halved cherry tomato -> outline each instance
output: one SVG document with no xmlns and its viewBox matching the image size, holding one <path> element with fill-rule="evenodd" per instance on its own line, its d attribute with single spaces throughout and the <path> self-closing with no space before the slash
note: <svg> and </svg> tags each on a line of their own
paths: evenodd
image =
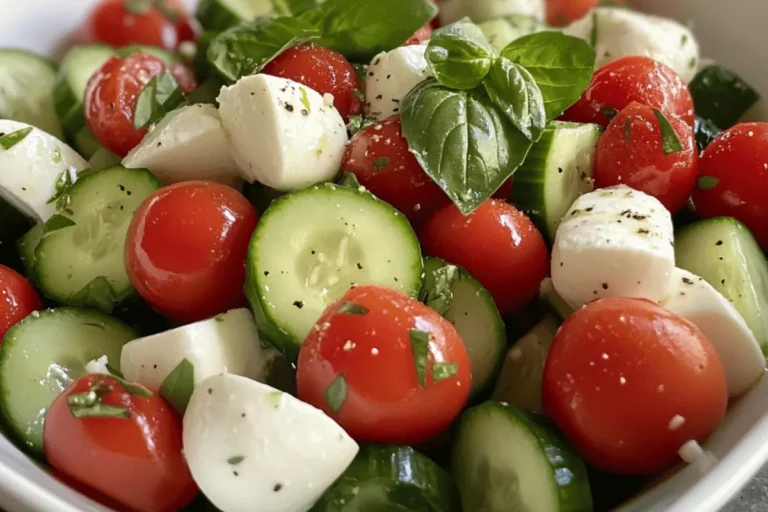
<svg viewBox="0 0 768 512">
<path fill-rule="evenodd" d="M 252 205 L 237 191 L 224 185 L 208 182 L 184 182 L 161 189 L 145 200 L 134 215 L 126 238 L 125 251 L 126 270 L 136 290 L 152 307 L 169 318 L 181 322 L 190 322 L 206 318 L 245 304 L 243 289 L 245 274 L 245 262 L 249 241 L 257 223 L 257 215 Z"/>
<path fill-rule="evenodd" d="M 468 398 L 471 382 L 469 355 L 454 327 L 433 310 L 413 299 L 393 290 L 372 286 L 361 286 L 349 290 L 341 300 L 326 310 L 302 345 L 298 361 L 297 385 L 299 398 L 323 410 L 337 421 L 356 440 L 382 443 L 415 444 L 428 440 L 445 431 L 461 411 Z"/>
<path fill-rule="evenodd" d="M 44 308 L 41 300 L 34 288 L 23 276 L 6 266 L 0 265 L 0 343 L 9 329 L 33 312 Z"/>
<path fill-rule="evenodd" d="M 176 49 L 181 42 L 194 40 L 196 35 L 192 23 L 179 2 L 174 0 L 102 0 L 94 9 L 85 24 L 84 31 L 92 42 L 102 43 L 117 47 L 138 44 L 160 47 L 171 50 Z"/>
<path fill-rule="evenodd" d="M 698 163 L 698 152 L 692 128 L 683 121 L 673 116 L 665 117 L 682 144 L 683 150 L 666 154 L 663 148 L 663 135 L 659 122 L 652 108 L 633 102 L 614 118 L 598 142 L 594 173 L 595 186 L 602 188 L 623 184 L 656 197 L 670 212 L 675 213 L 684 207 L 696 184 Z"/>
<path fill-rule="evenodd" d="M 263 73 L 292 80 L 307 86 L 322 94 L 328 93 L 334 96 L 334 106 L 346 122 L 351 115 L 361 114 L 362 104 L 359 97 L 362 88 L 357 74 L 354 68 L 344 56 L 337 52 L 314 44 L 306 44 L 287 49 L 263 68 Z"/>
<path fill-rule="evenodd" d="M 763 249 L 768 251 L 768 167 L 768 123 L 745 123 L 739 124 L 720 134 L 705 150 L 701 156 L 699 167 L 699 184 L 693 195 L 696 212 L 702 217 L 731 216 L 743 222 L 752 232 Z"/>
<path fill-rule="evenodd" d="M 544 369 L 542 395 L 545 413 L 557 423 L 587 462 L 605 471 L 629 475 L 642 475 L 665 469 L 678 461 L 678 450 L 689 440 L 703 441 L 724 417 L 727 404 L 727 389 L 723 367 L 712 345 L 692 323 L 650 301 L 640 299 L 608 298 L 595 301 L 578 310 L 566 320 L 553 341 Z"/>
<path fill-rule="evenodd" d="M 423 27 L 414 33 L 402 46 L 414 45 L 423 44 L 430 39 L 432 35 L 433 29 L 431 24 L 428 24 Z"/>
<path fill-rule="evenodd" d="M 547 21 L 549 25 L 558 27 L 567 25 L 585 15 L 591 10 L 599 6 L 601 0 L 547 0 Z M 614 3 L 626 3 L 626 0 L 614 0 Z"/>
<path fill-rule="evenodd" d="M 44 429 L 44 451 L 49 464 L 65 475 L 138 512 L 172 512 L 182 508 L 194 499 L 198 492 L 182 453 L 182 423 L 175 411 L 158 395 L 136 385 L 127 386 L 107 375 L 88 375 L 79 379 L 65 390 L 53 403 L 46 414 Z M 95 393 L 87 397 L 90 390 Z"/>
<path fill-rule="evenodd" d="M 504 315 L 524 306 L 538 295 L 540 283 L 549 271 L 549 254 L 542 235 L 528 217 L 512 206 L 502 201 L 492 199 L 487 201 L 467 216 L 463 216 L 457 207 L 452 204 L 439 211 L 429 219 L 421 233 L 422 244 L 426 253 L 464 267 L 473 276 L 491 293 L 499 309 Z"/>
<path fill-rule="evenodd" d="M 669 116 L 679 116 L 692 127 L 694 123 L 694 107 L 692 97 L 685 83 L 674 70 L 663 64 L 643 56 L 630 56 L 616 60 L 598 69 L 593 76 L 590 84 L 577 103 L 572 106 L 561 116 L 562 120 L 584 123 L 596 123 L 605 127 L 609 123 L 609 118 L 625 108 L 634 101 L 659 110 Z"/>
<path fill-rule="evenodd" d="M 407 141 L 402 135 L 401 116 L 395 115 L 378 124 L 367 127 L 353 136 L 347 147 L 341 166 L 342 171 L 350 172 L 356 175 L 361 184 L 371 191 L 374 195 L 391 204 L 406 216 L 418 230 L 433 213 L 450 203 L 450 199 L 424 171 L 410 150 Z"/>
</svg>

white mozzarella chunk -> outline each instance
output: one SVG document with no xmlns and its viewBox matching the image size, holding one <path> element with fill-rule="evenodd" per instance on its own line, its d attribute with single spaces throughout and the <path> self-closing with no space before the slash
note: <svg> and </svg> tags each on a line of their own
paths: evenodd
<svg viewBox="0 0 768 512">
<path fill-rule="evenodd" d="M 656 198 L 622 185 L 615 187 L 597 190 L 581 196 L 570 208 L 558 230 L 553 248 L 551 273 L 555 289 L 571 307 L 577 308 L 594 299 L 613 296 L 643 298 L 658 301 L 667 297 L 671 286 L 670 275 L 674 268 L 673 226 L 670 214 Z"/>
<path fill-rule="evenodd" d="M 672 287 L 669 297 L 660 304 L 667 309 L 687 319 L 697 326 L 713 345 L 725 370 L 728 386 L 729 396 L 736 397 L 747 391 L 765 372 L 766 360 L 756 339 L 744 320 L 732 304 L 720 293 L 705 280 L 685 270 L 677 268 L 671 274 Z"/>
<path fill-rule="evenodd" d="M 249 182 L 258 181 L 268 187 L 281 191 L 290 191 L 333 178 L 339 171 L 348 138 L 345 124 L 340 114 L 332 105 L 332 96 L 324 97 L 312 89 L 291 80 L 262 74 L 244 77 L 232 86 L 222 88 L 218 99 L 223 127 L 231 144 L 231 153 L 244 179 Z"/>
<path fill-rule="evenodd" d="M 7 120 L 0 120 L 0 134 L 7 135 L 28 129 L 32 129 L 24 138 L 8 149 L 0 145 L 0 196 L 28 217 L 37 222 L 46 222 L 55 212 L 56 206 L 55 202 L 48 202 L 56 193 L 57 184 L 68 174 L 68 181 L 75 182 L 78 171 L 85 169 L 89 164 L 67 145 L 48 133 L 24 123 Z"/>
<path fill-rule="evenodd" d="M 231 156 L 229 142 L 222 127 L 218 111 L 214 106 L 206 104 L 197 104 L 175 110 L 164 117 L 123 160 L 123 166 L 130 168 L 147 168 L 165 184 L 196 180 L 216 181 L 231 186 L 239 187 L 242 182 L 237 166 Z"/>
<path fill-rule="evenodd" d="M 337 423 L 318 409 L 274 388 L 240 376 L 226 374 L 211 377 L 200 384 L 193 393 L 183 420 L 183 448 L 193 477 L 202 491 L 214 505 L 224 512 L 306 512 L 322 494 L 345 470 L 358 452 L 358 446 Z"/>
<path fill-rule="evenodd" d="M 272 364 L 280 354 L 273 348 L 262 346 L 252 314 L 246 309 L 236 309 L 212 318 L 132 341 L 122 347 L 120 369 L 128 381 L 137 382 L 152 390 L 158 390 L 171 372 L 185 359 L 194 366 L 194 381 L 196 385 L 210 376 L 222 373 L 231 373 L 262 381 L 267 377 Z"/>
<path fill-rule="evenodd" d="M 367 72 L 365 88 L 365 108 L 368 115 L 378 120 L 383 120 L 400 112 L 401 103 L 404 97 L 417 85 L 428 78 L 431 74 L 425 56 L 427 45 L 411 45 L 397 48 L 391 51 L 382 53 L 373 58 Z"/>
<path fill-rule="evenodd" d="M 477 23 L 514 14 L 531 16 L 541 21 L 545 20 L 545 0 L 444 0 L 440 5 L 440 21 L 442 25 L 453 23 L 465 17 L 469 17 L 473 22 Z"/>
<path fill-rule="evenodd" d="M 626 56 L 637 55 L 646 56 L 663 63 L 675 70 L 685 82 L 690 82 L 696 74 L 699 62 L 699 46 L 693 34 L 689 28 L 673 20 L 645 14 L 624 8 L 601 7 L 597 9 L 564 29 L 564 33 L 587 40 L 594 45 L 597 56 L 596 68 Z"/>
</svg>

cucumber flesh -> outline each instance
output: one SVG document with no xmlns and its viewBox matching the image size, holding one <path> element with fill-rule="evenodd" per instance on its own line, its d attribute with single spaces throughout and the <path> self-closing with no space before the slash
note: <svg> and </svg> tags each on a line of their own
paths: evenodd
<svg viewBox="0 0 768 512">
<path fill-rule="evenodd" d="M 246 294 L 252 307 L 260 332 L 292 361 L 296 360 L 302 342 L 327 306 L 339 299 L 354 283 L 385 286 L 415 297 L 421 289 L 423 266 L 418 240 L 406 218 L 389 205 L 376 199 L 369 193 L 329 184 L 320 184 L 282 196 L 272 203 L 262 217 L 250 243 L 246 268 Z"/>
<path fill-rule="evenodd" d="M 125 237 L 133 214 L 142 201 L 162 185 L 148 170 L 115 166 L 86 174 L 65 192 L 65 196 L 59 199 L 66 205 L 45 224 L 45 232 L 35 250 L 35 267 L 40 289 L 46 296 L 63 304 L 96 308 L 110 313 L 113 306 L 132 296 L 134 291 L 126 272 L 123 259 Z"/>
<path fill-rule="evenodd" d="M 464 343 L 470 358 L 472 379 L 471 397 L 475 399 L 490 391 L 500 370 L 507 347 L 505 325 L 489 292 L 463 268 L 459 268 L 455 278 L 451 284 L 451 300 L 444 317 L 453 324 Z M 435 280 L 435 271 L 449 265 L 441 259 L 425 257 L 424 266 L 425 273 L 424 290 L 433 289 Z"/>
<path fill-rule="evenodd" d="M 676 236 L 675 243 L 676 266 L 702 277 L 731 302 L 742 316 L 758 341 L 764 354 L 768 357 L 768 263 L 765 256 L 747 227 L 733 218 L 723 217 L 696 222 L 687 227 Z"/>
<path fill-rule="evenodd" d="M 546 128 L 540 140 L 534 145 L 525 161 L 515 174 L 511 203 L 529 215 L 550 241 L 554 241 L 557 228 L 570 207 L 580 195 L 591 190 L 595 151 L 602 129 L 598 125 L 561 122 L 554 121 Z"/>
<path fill-rule="evenodd" d="M 85 372 L 85 364 L 104 355 L 108 358 L 109 364 L 119 368 L 121 347 L 136 336 L 136 332 L 121 322 L 99 312 L 69 308 L 60 308 L 34 313 L 12 328 L 6 335 L 0 348 L 0 410 L 13 435 L 22 446 L 36 455 L 42 455 L 42 435 L 45 412 L 56 397 L 71 383 Z"/>
<path fill-rule="evenodd" d="M 0 119 L 8 119 L 26 123 L 36 127 L 58 138 L 62 138 L 62 128 L 55 111 L 53 97 L 53 90 L 56 77 L 56 69 L 52 62 L 39 56 L 22 50 L 8 49 L 0 49 Z"/>
<path fill-rule="evenodd" d="M 456 512 L 460 510 L 457 490 L 449 474 L 428 458 L 406 446 L 364 445 L 344 474 L 329 488 L 310 512 L 404 512 L 411 511 Z"/>
<path fill-rule="evenodd" d="M 508 404 L 491 401 L 467 410 L 460 419 L 452 451 L 452 469 L 465 511 L 499 512 L 520 511 L 541 512 L 592 512 L 592 499 L 585 465 L 555 429 L 548 424 L 545 419 Z"/>
</svg>

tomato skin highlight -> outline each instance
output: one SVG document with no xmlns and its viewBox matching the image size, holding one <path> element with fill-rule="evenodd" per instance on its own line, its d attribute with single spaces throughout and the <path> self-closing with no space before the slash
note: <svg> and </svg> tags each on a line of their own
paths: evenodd
<svg viewBox="0 0 768 512">
<path fill-rule="evenodd" d="M 768 250 L 768 204 L 765 200 L 768 196 L 768 123 L 741 123 L 722 133 L 705 149 L 700 158 L 699 175 L 702 180 L 700 186 L 694 192 L 693 198 L 697 214 L 704 218 L 723 216 L 731 216 L 744 223 L 750 230 L 764 250 Z"/>
<path fill-rule="evenodd" d="M 598 69 L 593 76 L 591 82 L 578 101 L 561 116 L 561 120 L 583 123 L 596 123 L 606 128 L 610 120 L 605 116 L 606 109 L 620 112 L 633 101 L 662 111 L 665 115 L 681 117 L 692 128 L 695 120 L 693 100 L 686 84 L 677 73 L 666 65 L 644 56 L 628 56 L 605 65 Z"/>
<path fill-rule="evenodd" d="M 290 48 L 282 53 L 263 68 L 263 73 L 292 80 L 302 84 L 322 94 L 328 93 L 334 96 L 334 107 L 338 110 L 346 123 L 350 116 L 360 114 L 362 110 L 362 103 L 358 95 L 363 90 L 355 69 L 345 57 L 338 52 L 313 44 L 305 44 Z"/>
<path fill-rule="evenodd" d="M 88 375 L 79 379 L 65 390 L 53 403 L 47 413 L 44 429 L 44 448 L 47 461 L 58 471 L 137 512 L 172 512 L 180 509 L 192 501 L 198 492 L 182 454 L 182 423 L 175 411 L 156 392 L 150 399 L 128 393 L 120 383 L 108 376 Z M 66 398 L 71 394 L 87 392 L 100 377 L 111 390 L 102 396 L 102 403 L 128 409 L 131 418 L 73 417 Z"/>
<path fill-rule="evenodd" d="M 421 240 L 425 253 L 464 267 L 474 277 L 490 292 L 502 314 L 510 313 L 522 307 L 538 296 L 540 284 L 549 271 L 549 253 L 542 235 L 529 218 L 513 206 L 502 201 L 492 199 L 485 202 L 468 216 L 463 216 L 457 207 L 452 204 L 440 210 L 429 219 L 421 233 Z"/>
<path fill-rule="evenodd" d="M 626 475 L 643 475 L 666 469 L 679 460 L 678 451 L 689 439 L 703 441 L 724 417 L 727 405 L 727 387 L 723 368 L 712 345 L 693 324 L 650 301 L 640 299 L 608 298 L 597 300 L 578 310 L 566 320 L 556 335 L 545 365 L 542 390 L 545 412 L 564 432 L 587 462 L 604 471 Z"/>
<path fill-rule="evenodd" d="M 177 1 L 167 7 L 175 12 L 175 19 L 171 19 L 158 7 L 148 2 L 145 9 L 139 13 L 125 5 L 131 0 L 103 0 L 94 8 L 85 24 L 84 29 L 91 41 L 105 44 L 115 47 L 121 47 L 136 44 L 159 47 L 171 50 L 175 50 L 181 41 L 194 40 L 195 34 L 186 15 Z"/>
<path fill-rule="evenodd" d="M 651 108 L 637 103 L 632 103 L 615 117 L 599 140 L 596 155 L 594 177 L 596 188 L 603 188 L 624 184 L 655 197 L 672 213 L 676 213 L 685 206 L 696 185 L 698 166 L 698 152 L 692 128 L 680 119 L 671 116 L 666 117 L 684 147 L 682 151 L 665 155 L 662 144 L 662 136 L 658 120 Z"/>
<path fill-rule="evenodd" d="M 349 290 L 340 301 L 328 307 L 302 345 L 298 361 L 297 384 L 299 398 L 323 410 L 333 418 L 356 440 L 398 444 L 417 444 L 428 440 L 445 431 L 461 411 L 469 396 L 471 381 L 469 356 L 454 327 L 434 311 L 413 299 L 393 290 L 374 286 L 359 286 Z M 426 387 L 420 386 L 410 333 L 411 328 L 429 333 L 429 353 L 426 371 Z M 342 374 L 348 387 L 347 397 L 336 414 L 325 399 L 326 390 Z M 432 372 L 436 362 L 456 363 L 456 374 L 435 383 Z M 364 314 L 348 314 L 339 309 L 350 302 L 367 309 Z"/>
<path fill-rule="evenodd" d="M 242 290 L 245 277 L 245 263 L 249 241 L 258 221 L 256 210 L 238 191 L 224 185 L 208 182 L 184 182 L 160 189 L 142 203 L 134 215 L 126 238 L 125 253 L 126 270 L 136 290 L 153 308 L 176 322 L 192 322 L 247 304 Z"/>
<path fill-rule="evenodd" d="M 0 344 L 9 329 L 35 311 L 43 309 L 43 304 L 38 294 L 32 285 L 20 274 L 4 265 L 0 265 L 0 293 L 2 297 L 0 301 Z"/>
</svg>

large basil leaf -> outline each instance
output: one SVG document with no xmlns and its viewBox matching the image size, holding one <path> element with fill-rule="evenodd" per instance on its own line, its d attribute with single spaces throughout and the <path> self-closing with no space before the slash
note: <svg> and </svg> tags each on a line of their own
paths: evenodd
<svg viewBox="0 0 768 512">
<path fill-rule="evenodd" d="M 437 7 L 429 0 L 327 0 L 317 8 L 306 12 L 300 18 L 318 28 L 323 38 L 317 43 L 341 53 L 351 60 L 369 60 L 378 53 L 398 47 L 420 28 L 430 21 L 437 13 Z"/>
<path fill-rule="evenodd" d="M 470 213 L 493 194 L 507 178 L 511 176 L 528 154 L 532 144 L 496 107 L 482 90 L 460 91 L 449 89 L 430 79 L 418 85 L 403 99 L 402 118 L 403 133 L 417 159 L 426 172 L 446 193 L 464 214 Z"/>
<path fill-rule="evenodd" d="M 207 55 L 210 65 L 223 77 L 231 82 L 235 82 L 241 77 L 259 72 L 265 65 L 286 49 L 322 36 L 320 29 L 301 18 L 281 17 L 260 19 L 254 22 L 236 26 L 221 33 L 210 42 Z"/>
<path fill-rule="evenodd" d="M 546 115 L 544 101 L 540 90 L 531 74 L 523 67 L 505 58 L 501 57 L 494 62 L 488 75 L 483 82 L 484 87 L 491 101 L 503 112 L 513 125 L 519 129 L 528 139 L 534 142 L 539 139 L 546 125 Z"/>
<path fill-rule="evenodd" d="M 517 39 L 501 51 L 502 56 L 522 66 L 528 70 L 540 88 L 543 97 L 547 120 L 552 120 L 577 101 L 590 82 L 594 69 L 596 55 L 594 51 L 584 40 L 555 32 L 541 32 Z"/>
<path fill-rule="evenodd" d="M 480 84 L 490 70 L 493 59 L 493 51 L 486 37 L 480 28 L 469 20 L 465 19 L 435 31 L 430 40 L 425 56 L 430 69 L 439 83 L 447 87 L 464 90 L 473 88 Z"/>
</svg>

